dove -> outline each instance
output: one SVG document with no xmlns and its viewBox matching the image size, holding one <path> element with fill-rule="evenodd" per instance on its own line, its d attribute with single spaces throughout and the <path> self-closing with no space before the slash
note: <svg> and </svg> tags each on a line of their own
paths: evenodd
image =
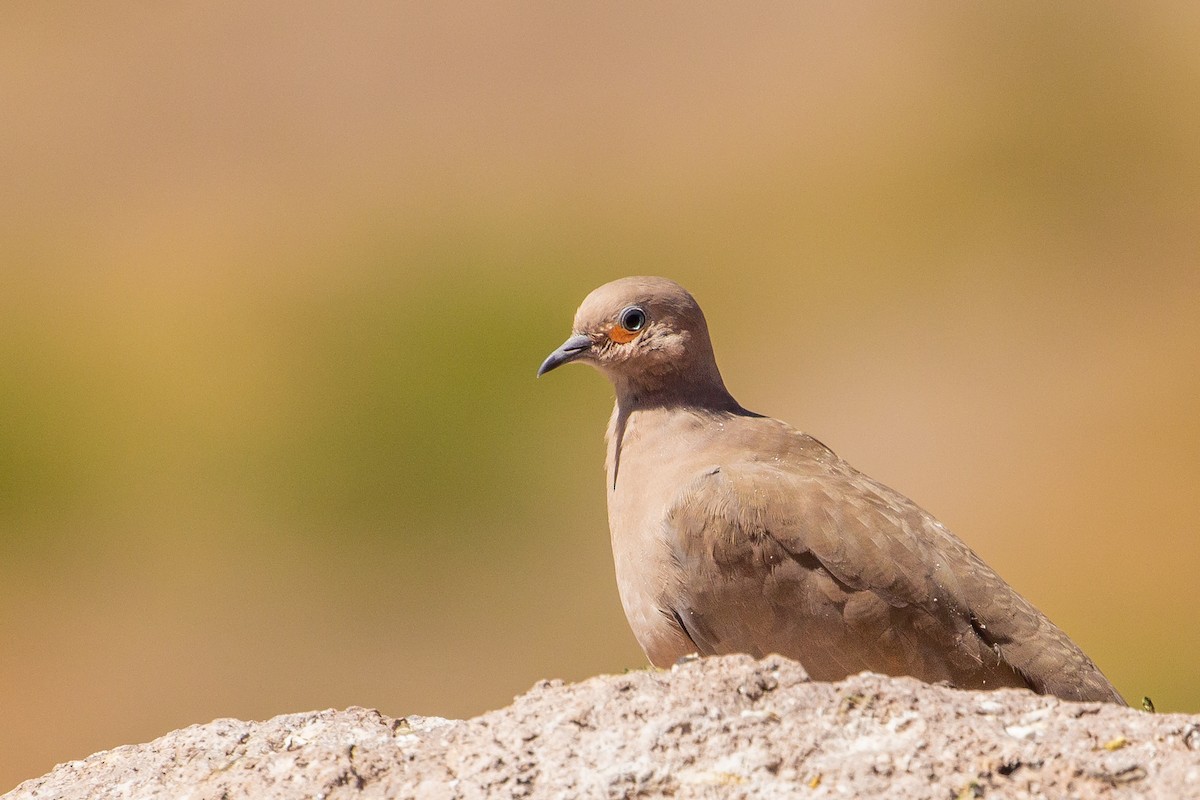
<svg viewBox="0 0 1200 800">
<path fill-rule="evenodd" d="M 909 498 L 856 470 L 818 440 L 784 422 L 746 410 L 729 393 L 719 372 L 705 317 L 693 296 L 679 284 L 660 277 L 628 277 L 603 285 L 588 295 L 577 311 L 570 337 L 547 357 L 538 370 L 539 377 L 568 363 L 587 363 L 600 371 L 614 386 L 616 401 L 607 431 L 606 482 L 608 517 L 618 590 L 632 632 L 651 663 L 664 668 L 687 656 L 745 653 L 759 658 L 775 652 L 800 662 L 814 680 L 834 681 L 862 671 L 908 676 L 965 689 L 1020 687 L 1069 700 L 1125 703 L 1114 687 L 1076 644 L 939 521 Z"/>
</svg>

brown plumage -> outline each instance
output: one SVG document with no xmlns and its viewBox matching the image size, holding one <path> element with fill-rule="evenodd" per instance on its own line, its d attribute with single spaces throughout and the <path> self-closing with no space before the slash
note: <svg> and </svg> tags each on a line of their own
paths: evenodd
<svg viewBox="0 0 1200 800">
<path fill-rule="evenodd" d="M 573 335 L 542 364 L 539 375 L 570 361 L 590 362 L 612 381 L 618 397 L 608 432 L 607 485 L 610 529 L 620 596 L 633 632 L 652 663 L 666 667 L 686 654 L 779 653 L 799 660 L 816 680 L 833 680 L 864 670 L 947 682 L 962 688 L 1022 687 L 1072 700 L 1124 702 L 1111 684 L 1075 644 L 938 521 L 907 498 L 855 470 L 818 441 L 784 423 L 744 410 L 726 390 L 716 365 L 705 319 L 694 298 L 674 281 L 639 276 L 608 283 L 587 296 L 575 318 Z"/>
</svg>

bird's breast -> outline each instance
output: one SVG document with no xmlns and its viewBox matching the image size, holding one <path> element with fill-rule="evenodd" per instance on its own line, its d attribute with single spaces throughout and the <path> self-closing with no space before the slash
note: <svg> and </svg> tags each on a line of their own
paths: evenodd
<svg viewBox="0 0 1200 800">
<path fill-rule="evenodd" d="M 662 667 L 695 650 L 673 619 L 672 596 L 684 590 L 684 580 L 664 523 L 676 489 L 709 465 L 697 461 L 698 441 L 704 430 L 698 421 L 689 419 L 648 419 L 634 415 L 622 425 L 610 427 L 607 491 L 610 532 L 618 588 L 625 613 L 636 638 L 652 662 Z"/>
</svg>

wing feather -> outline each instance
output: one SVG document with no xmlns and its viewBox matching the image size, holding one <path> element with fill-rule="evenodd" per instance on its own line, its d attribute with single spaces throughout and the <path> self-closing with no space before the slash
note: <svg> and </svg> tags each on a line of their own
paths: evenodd
<svg viewBox="0 0 1200 800">
<path fill-rule="evenodd" d="M 704 652 L 778 652 L 799 659 L 817 679 L 834 679 L 866 669 L 952 683 L 965 688 L 1023 686 L 1069 698 L 1120 702 L 1119 696 L 1093 663 L 1068 637 L 1014 590 L 942 524 L 910 500 L 836 459 L 788 459 L 728 463 L 705 470 L 680 491 L 665 516 L 666 531 L 680 579 L 669 592 L 688 632 Z"/>
</svg>

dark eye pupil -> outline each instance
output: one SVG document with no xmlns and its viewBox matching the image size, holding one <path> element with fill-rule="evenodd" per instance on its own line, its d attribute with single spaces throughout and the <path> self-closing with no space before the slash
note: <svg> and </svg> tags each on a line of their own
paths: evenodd
<svg viewBox="0 0 1200 800">
<path fill-rule="evenodd" d="M 646 322 L 646 315 L 640 308 L 632 307 L 623 311 L 620 320 L 622 327 L 631 332 L 635 332 L 641 330 L 644 326 Z"/>
</svg>

